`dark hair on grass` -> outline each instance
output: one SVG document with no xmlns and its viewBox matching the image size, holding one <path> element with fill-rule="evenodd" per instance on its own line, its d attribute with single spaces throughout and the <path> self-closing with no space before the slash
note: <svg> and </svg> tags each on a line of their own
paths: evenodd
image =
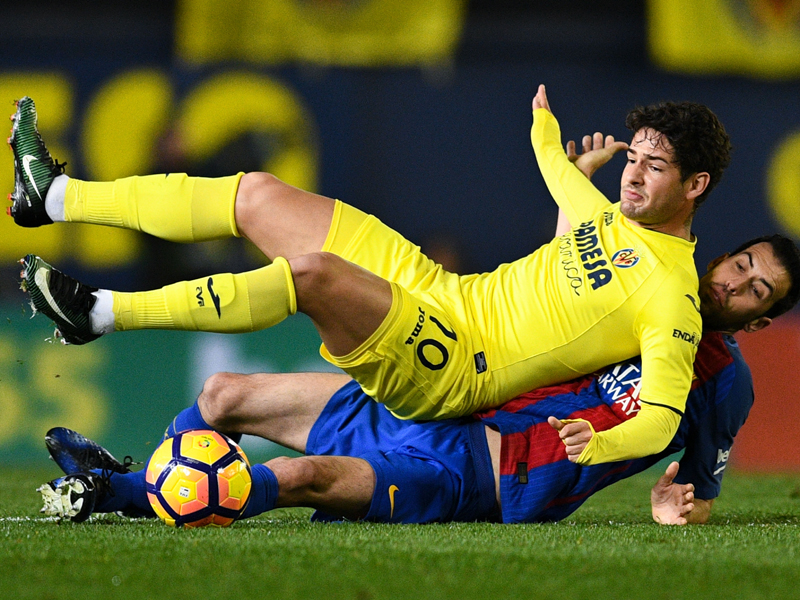
<svg viewBox="0 0 800 600">
<path fill-rule="evenodd" d="M 731 146 L 730 139 L 722 124 L 713 112 L 706 106 L 691 102 L 663 102 L 653 105 L 635 108 L 628 113 L 626 120 L 626 127 L 635 133 L 641 129 L 650 128 L 666 137 L 673 149 L 676 162 L 679 166 L 682 182 L 695 173 L 708 172 L 711 178 L 706 189 L 695 201 L 695 210 L 705 200 L 713 188 L 717 185 L 730 161 Z"/>
<path fill-rule="evenodd" d="M 735 255 L 758 243 L 766 242 L 770 244 L 776 257 L 790 277 L 790 286 L 786 296 L 774 304 L 763 316 L 773 319 L 788 311 L 795 306 L 800 298 L 800 251 L 795 243 L 790 239 L 779 234 L 773 234 L 756 238 L 745 242 L 733 251 L 730 255 Z"/>
</svg>

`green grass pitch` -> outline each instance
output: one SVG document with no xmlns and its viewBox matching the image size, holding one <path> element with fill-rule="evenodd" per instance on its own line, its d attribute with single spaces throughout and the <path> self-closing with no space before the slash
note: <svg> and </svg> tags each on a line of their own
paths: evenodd
<svg viewBox="0 0 800 600">
<path fill-rule="evenodd" d="M 184 598 L 335 599 L 424 598 L 447 599 L 532 598 L 697 599 L 800 598 L 800 475 L 727 475 L 722 496 L 715 504 L 711 523 L 705 526 L 661 527 L 650 522 L 649 489 L 659 473 L 652 470 L 599 493 L 565 523 L 534 525 L 450 524 L 419 526 L 393 526 L 361 523 L 310 524 L 308 510 L 282 510 L 236 524 L 230 529 L 174 530 L 154 520 L 130 521 L 109 515 L 83 524 L 60 523 L 38 517 L 39 500 L 33 489 L 56 473 L 52 470 L 35 472 L 0 470 L 0 589 L 4 598 L 24 599 L 115 598 Z"/>
</svg>

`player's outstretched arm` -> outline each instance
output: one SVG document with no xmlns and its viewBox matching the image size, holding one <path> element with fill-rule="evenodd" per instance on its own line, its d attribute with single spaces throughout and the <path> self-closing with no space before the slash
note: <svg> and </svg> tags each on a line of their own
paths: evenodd
<svg viewBox="0 0 800 600">
<path fill-rule="evenodd" d="M 552 113 L 546 95 L 546 90 L 544 84 L 540 84 L 537 93 L 532 102 L 532 109 L 535 110 L 539 108 L 543 108 Z M 569 231 L 572 226 L 563 209 L 559 208 L 557 224 L 555 236 L 560 236 Z M 571 161 L 575 163 L 578 157 L 576 155 L 575 159 L 570 158 Z M 588 179 L 592 176 L 584 172 Z M 574 153 L 574 142 L 569 142 L 573 144 L 573 155 Z"/>
<path fill-rule="evenodd" d="M 596 132 L 591 136 L 586 134 L 582 139 L 582 154 L 577 154 L 576 149 L 576 144 L 574 140 L 568 141 L 566 145 L 567 156 L 589 180 L 595 172 L 609 161 L 617 152 L 628 149 L 628 143 L 615 141 L 614 137 L 610 135 L 604 136 L 601 132 Z M 544 84 L 540 84 L 532 103 L 533 110 L 543 108 L 552 114 Z"/>
<path fill-rule="evenodd" d="M 562 145 L 559 125 L 552 113 L 544 86 L 540 85 L 532 102 L 533 114 L 533 124 L 531 130 L 531 141 L 540 171 L 551 195 L 560 208 L 564 210 L 570 222 L 581 222 L 592 217 L 599 211 L 611 205 L 608 200 L 588 179 L 578 174 L 567 156 Z"/>
<path fill-rule="evenodd" d="M 689 518 L 695 510 L 694 484 L 676 484 L 674 479 L 679 469 L 679 463 L 674 461 L 668 465 L 665 473 L 658 480 L 651 491 L 651 504 L 653 520 L 662 525 L 685 525 L 690 522 L 697 522 Z"/>
<path fill-rule="evenodd" d="M 591 136 L 587 135 L 582 138 L 582 154 L 577 154 L 576 149 L 576 144 L 574 140 L 569 140 L 566 145 L 567 158 L 590 180 L 595 172 L 612 158 L 615 153 L 628 148 L 628 144 L 624 142 L 616 142 L 613 136 L 609 135 L 604 137 L 601 132 L 596 132 Z M 559 209 L 556 232 L 556 236 L 562 235 L 570 230 L 573 224 L 569 222 L 563 210 Z"/>
</svg>

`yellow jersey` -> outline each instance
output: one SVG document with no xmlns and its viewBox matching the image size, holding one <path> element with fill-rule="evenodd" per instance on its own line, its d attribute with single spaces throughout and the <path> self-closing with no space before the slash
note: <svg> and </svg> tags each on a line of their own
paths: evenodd
<svg viewBox="0 0 800 600">
<path fill-rule="evenodd" d="M 702 331 L 697 292 L 699 284 L 692 255 L 696 243 L 634 225 L 569 161 L 562 147 L 557 121 L 546 109 L 536 110 L 531 137 L 541 171 L 551 193 L 575 227 L 523 259 L 501 266 L 492 273 L 464 279 L 463 290 L 476 312 L 476 321 L 486 349 L 489 376 L 500 381 L 501 397 L 494 396 L 493 403 L 545 385 L 561 382 L 640 354 L 644 365 L 640 397 L 651 403 L 666 405 L 682 412 L 690 388 L 693 359 Z"/>
<path fill-rule="evenodd" d="M 499 405 L 521 393 L 574 378 L 638 355 L 642 356 L 641 400 L 644 406 L 637 419 L 595 435 L 580 463 L 636 458 L 664 448 L 673 434 L 690 388 L 694 355 L 701 336 L 697 277 L 693 259 L 694 243 L 634 225 L 570 163 L 562 148 L 557 120 L 546 110 L 536 110 L 531 136 L 541 171 L 557 203 L 577 226 L 524 258 L 501 266 L 491 273 L 461 276 L 446 272 L 421 253 L 420 249 L 373 217 L 338 202 L 324 251 L 334 252 L 393 283 L 393 307 L 380 329 L 358 349 L 345 357 L 333 357 L 322 347 L 324 357 L 351 374 L 370 394 L 402 418 L 437 419 L 463 415 Z"/>
</svg>

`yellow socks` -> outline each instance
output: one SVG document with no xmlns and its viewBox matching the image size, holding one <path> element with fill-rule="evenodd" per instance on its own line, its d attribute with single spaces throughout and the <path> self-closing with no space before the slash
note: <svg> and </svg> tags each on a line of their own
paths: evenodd
<svg viewBox="0 0 800 600">
<path fill-rule="evenodd" d="M 66 221 L 98 224 L 142 231 L 165 240 L 189 243 L 239 236 L 234 217 L 235 200 L 241 174 L 220 178 L 202 178 L 176 174 L 129 177 L 110 182 L 89 182 L 69 178 L 64 193 L 64 217 Z M 152 291 L 131 293 L 111 292 L 114 330 L 163 329 L 235 333 L 256 331 L 276 324 L 296 312 L 295 290 L 288 261 L 278 257 L 270 266 L 239 274 L 219 274 L 197 280 L 180 282 Z M 105 327 L 111 328 L 110 313 Z"/>
<path fill-rule="evenodd" d="M 166 329 L 231 333 L 251 332 L 269 327 L 278 323 L 296 312 L 296 297 L 289 264 L 284 258 L 277 258 L 271 265 L 249 272 L 237 274 L 220 274 L 192 281 L 179 282 L 153 291 L 129 293 L 113 292 L 113 308 L 116 330 L 155 329 Z"/>
<path fill-rule="evenodd" d="M 189 243 L 239 236 L 234 217 L 234 204 L 241 174 L 220 178 L 189 177 L 184 174 L 155 175 L 125 178 L 110 182 L 88 182 L 72 179 L 67 182 L 64 203 L 64 217 L 66 221 L 90 223 L 126 228 L 145 232 L 165 240 Z"/>
</svg>

